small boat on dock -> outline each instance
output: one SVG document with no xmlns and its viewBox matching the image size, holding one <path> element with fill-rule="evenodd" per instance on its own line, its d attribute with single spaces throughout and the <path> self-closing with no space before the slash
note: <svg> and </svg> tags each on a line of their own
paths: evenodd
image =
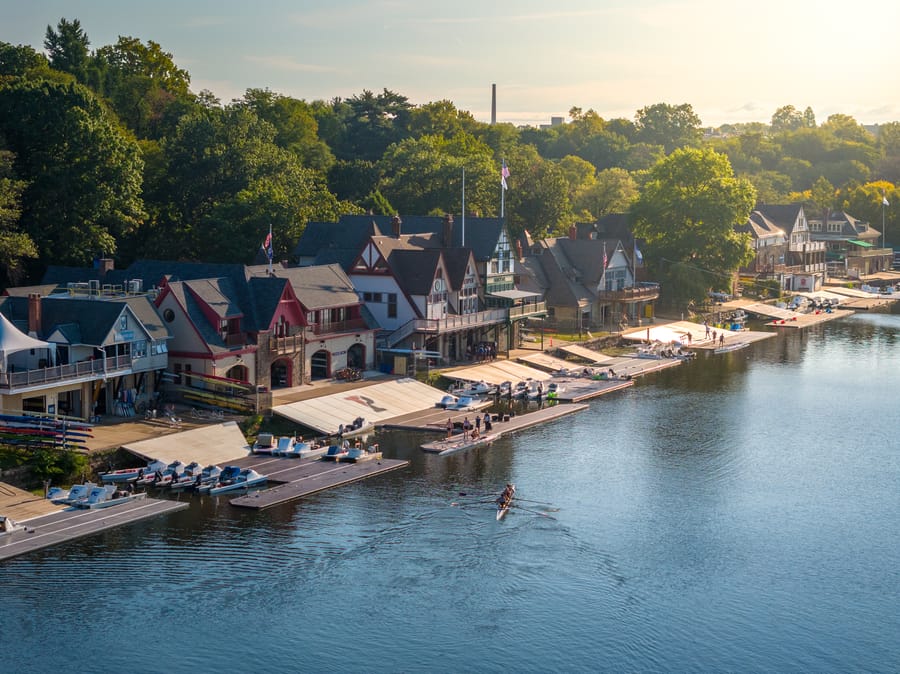
<svg viewBox="0 0 900 674">
<path fill-rule="evenodd" d="M 347 455 L 341 458 L 341 461 L 353 463 L 370 460 L 381 460 L 382 454 L 377 443 L 364 448 L 358 444 L 354 447 L 349 449 Z"/>
<path fill-rule="evenodd" d="M 503 491 L 497 500 L 497 507 L 496 520 L 499 521 L 506 515 L 510 508 L 515 494 L 515 485 L 510 483 L 506 485 Z"/>
<path fill-rule="evenodd" d="M 348 441 L 344 441 L 341 445 L 332 445 L 328 447 L 325 453 L 321 456 L 321 460 L 328 461 L 333 461 L 337 462 L 340 461 L 349 454 L 350 447 Z"/>
<path fill-rule="evenodd" d="M 62 505 L 73 505 L 79 502 L 87 499 L 92 489 L 98 485 L 89 481 L 85 483 L 73 485 L 68 489 L 60 487 L 53 487 L 48 490 L 47 497 L 52 503 Z"/>
<path fill-rule="evenodd" d="M 145 475 L 154 473 L 157 471 L 163 471 L 168 467 L 166 463 L 160 460 L 155 460 L 147 463 L 147 465 L 142 467 L 122 469 L 104 472 L 100 474 L 102 483 L 121 483 L 134 482 Z"/>
<path fill-rule="evenodd" d="M 264 485 L 268 480 L 268 476 L 259 474 L 258 472 L 249 468 L 244 469 L 240 469 L 236 476 L 227 479 L 223 479 L 215 486 L 209 489 L 209 495 L 215 495 L 227 492 L 248 489 L 257 486 Z M 226 469 L 237 467 L 226 467 Z M 225 471 L 223 471 L 223 476 L 225 475 Z"/>
<path fill-rule="evenodd" d="M 87 499 L 73 504 L 76 507 L 86 509 L 96 509 L 107 508 L 141 499 L 146 498 L 146 492 L 129 492 L 122 490 L 110 485 L 104 486 L 97 486 L 92 489 Z"/>
<path fill-rule="evenodd" d="M 272 455 L 277 451 L 278 447 L 275 436 L 271 433 L 259 433 L 251 449 L 253 454 L 264 455 Z"/>
</svg>

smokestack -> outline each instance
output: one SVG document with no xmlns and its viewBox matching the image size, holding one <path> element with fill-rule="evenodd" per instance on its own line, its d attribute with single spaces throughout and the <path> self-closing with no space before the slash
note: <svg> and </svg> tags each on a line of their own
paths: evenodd
<svg viewBox="0 0 900 674">
<path fill-rule="evenodd" d="M 400 238 L 402 231 L 402 221 L 400 217 L 395 215 L 391 219 L 392 233 L 395 238 Z"/>
<path fill-rule="evenodd" d="M 496 84 L 492 84 L 492 93 L 491 116 L 491 123 L 492 125 L 496 124 Z"/>
</svg>

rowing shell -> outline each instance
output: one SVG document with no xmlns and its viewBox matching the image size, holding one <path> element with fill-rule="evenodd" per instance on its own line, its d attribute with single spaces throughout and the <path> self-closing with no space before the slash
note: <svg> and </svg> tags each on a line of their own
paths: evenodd
<svg viewBox="0 0 900 674">
<path fill-rule="evenodd" d="M 506 514 L 511 507 L 511 503 L 515 494 L 515 487 L 513 484 L 512 490 L 508 499 L 504 502 L 498 502 L 498 508 L 496 516 L 497 521 L 501 520 Z"/>
</svg>

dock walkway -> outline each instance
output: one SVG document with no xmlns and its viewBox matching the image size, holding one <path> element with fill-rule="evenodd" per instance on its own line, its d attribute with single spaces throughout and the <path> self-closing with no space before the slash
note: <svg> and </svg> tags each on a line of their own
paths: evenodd
<svg viewBox="0 0 900 674">
<path fill-rule="evenodd" d="M 583 404 L 567 404 L 546 407 L 537 411 L 511 417 L 506 421 L 494 422 L 492 430 L 476 440 L 464 440 L 461 434 L 454 435 L 453 437 L 427 443 L 420 446 L 426 452 L 442 454 L 458 452 L 489 443 L 501 437 L 516 431 L 586 409 L 590 406 Z"/>
<path fill-rule="evenodd" d="M 273 487 L 234 498 L 230 500 L 231 505 L 260 510 L 305 497 L 315 493 L 402 468 L 408 465 L 410 461 L 395 459 L 382 459 L 351 463 L 324 461 L 320 459 L 298 459 L 255 455 L 235 462 L 235 465 L 252 468 L 262 474 L 268 475 L 270 481 L 276 483 Z"/>
<path fill-rule="evenodd" d="M 144 498 L 108 508 L 94 509 L 82 509 L 70 508 L 22 522 L 26 529 L 17 531 L 0 536 L 0 561 L 79 538 L 95 534 L 105 530 L 183 509 L 188 507 L 188 503 L 175 501 Z"/>
</svg>

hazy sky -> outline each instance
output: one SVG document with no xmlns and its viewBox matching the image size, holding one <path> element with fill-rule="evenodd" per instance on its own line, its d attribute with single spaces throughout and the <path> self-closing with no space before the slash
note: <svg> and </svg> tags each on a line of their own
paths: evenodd
<svg viewBox="0 0 900 674">
<path fill-rule="evenodd" d="M 769 121 L 776 108 L 790 104 L 801 110 L 811 107 L 820 123 L 833 113 L 848 114 L 865 124 L 900 120 L 897 67 L 900 55 L 900 4 L 894 0 L 853 3 L 770 0 L 738 3 L 730 0 L 378 0 L 147 0 L 0 0 L 0 41 L 42 48 L 46 28 L 63 18 L 80 20 L 94 48 L 114 43 L 119 35 L 157 41 L 192 78 L 192 90 L 209 89 L 225 103 L 242 95 L 247 88 L 262 88 L 308 100 L 342 97 L 387 88 L 406 96 L 414 105 L 447 98 L 480 121 L 490 121 L 491 83 L 498 84 L 498 122 L 539 124 L 567 114 L 571 107 L 592 108 L 603 118 L 632 117 L 639 108 L 656 103 L 690 104 L 706 126 L 745 121 Z"/>
</svg>

